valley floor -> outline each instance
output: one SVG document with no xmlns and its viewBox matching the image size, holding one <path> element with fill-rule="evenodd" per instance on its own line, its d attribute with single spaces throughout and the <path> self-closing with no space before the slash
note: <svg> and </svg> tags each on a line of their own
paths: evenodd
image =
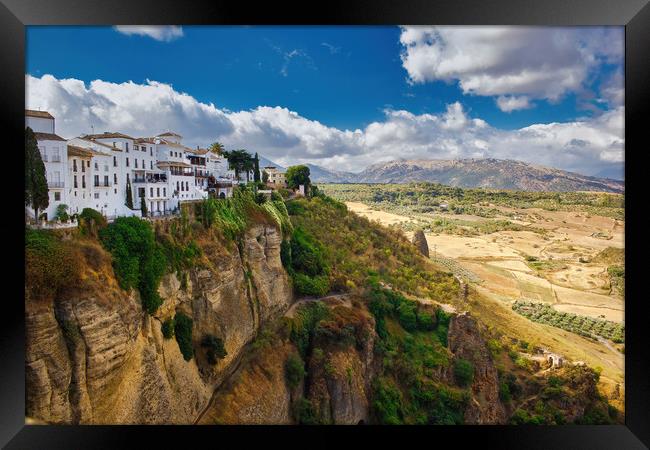
<svg viewBox="0 0 650 450">
<path fill-rule="evenodd" d="M 608 263 L 597 257 L 604 249 L 624 249 L 624 224 L 622 220 L 578 212 L 552 211 L 536 208 L 521 209 L 495 206 L 504 215 L 491 220 L 507 220 L 522 227 L 516 231 L 507 230 L 475 235 L 425 232 L 431 258 L 441 265 L 470 282 L 476 293 L 468 308 L 482 317 L 486 323 L 574 360 L 585 361 L 589 366 L 602 368 L 601 389 L 605 394 L 624 390 L 624 356 L 621 344 L 615 344 L 605 339 L 594 340 L 551 326 L 533 322 L 512 310 L 513 302 L 521 299 L 550 304 L 555 310 L 624 324 L 624 299 L 611 285 L 608 273 Z M 386 225 L 397 225 L 405 229 L 408 237 L 412 238 L 412 229 L 422 223 L 435 219 L 460 220 L 470 223 L 488 222 L 485 218 L 464 214 L 438 213 L 403 215 L 378 210 L 360 202 L 345 202 L 351 211 Z M 615 393 L 613 400 L 623 410 L 622 393 L 618 402 Z"/>
</svg>

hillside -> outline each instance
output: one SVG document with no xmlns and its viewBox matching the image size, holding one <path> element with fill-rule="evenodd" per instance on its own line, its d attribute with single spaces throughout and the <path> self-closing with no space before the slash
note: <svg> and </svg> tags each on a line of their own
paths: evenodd
<svg viewBox="0 0 650 450">
<path fill-rule="evenodd" d="M 530 191 L 600 191 L 620 193 L 624 191 L 624 182 L 610 179 L 592 177 L 547 167 L 529 164 L 521 161 L 490 159 L 465 159 L 461 160 L 399 160 L 372 165 L 348 181 L 360 183 L 405 183 L 422 181 L 439 183 L 452 186 L 469 188 L 476 187 Z"/>
<path fill-rule="evenodd" d="M 305 164 L 310 170 L 310 177 L 312 182 L 319 183 L 342 183 L 349 182 L 355 178 L 355 174 L 348 172 L 331 170 L 312 164 Z"/>
<path fill-rule="evenodd" d="M 79 229 L 53 232 L 26 230 L 26 339 L 26 416 L 50 423 L 189 424 L 193 423 L 324 424 L 386 423 L 390 424 L 611 423 L 615 414 L 596 390 L 597 372 L 581 365 L 568 373 L 547 370 L 546 360 L 534 365 L 533 348 L 491 331 L 476 314 L 466 312 L 460 282 L 451 274 L 420 254 L 400 230 L 383 227 L 349 211 L 345 205 L 323 195 L 284 201 L 276 192 L 270 200 L 241 188 L 230 200 L 209 200 L 184 209 L 180 218 L 152 222 L 122 217 L 107 225 L 98 215 L 82 217 Z"/>
</svg>

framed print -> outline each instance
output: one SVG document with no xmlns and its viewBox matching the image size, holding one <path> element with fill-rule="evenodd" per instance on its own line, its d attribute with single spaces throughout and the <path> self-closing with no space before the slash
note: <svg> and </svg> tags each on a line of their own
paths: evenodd
<svg viewBox="0 0 650 450">
<path fill-rule="evenodd" d="M 7 150 L 6 220 L 8 284 L 12 289 L 2 331 L 3 444 L 8 448 L 122 448 L 141 436 L 150 446 L 179 446 L 196 439 L 241 444 L 251 438 L 334 442 L 355 437 L 401 443 L 413 437 L 502 448 L 648 448 L 648 360 L 641 289 L 643 258 L 642 179 L 645 118 L 648 114 L 648 69 L 650 9 L 646 1 L 546 2 L 335 2 L 317 6 L 316 14 L 277 4 L 255 6 L 222 2 L 47 2 L 2 0 L 3 119 L 9 149 L 24 147 L 24 159 Z"/>
</svg>

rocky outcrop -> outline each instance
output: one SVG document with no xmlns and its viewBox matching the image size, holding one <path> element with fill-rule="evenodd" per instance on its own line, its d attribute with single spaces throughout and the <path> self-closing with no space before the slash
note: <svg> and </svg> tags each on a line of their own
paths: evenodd
<svg viewBox="0 0 650 450">
<path fill-rule="evenodd" d="M 498 373 L 484 339 L 480 335 L 476 320 L 466 313 L 453 316 L 450 322 L 448 334 L 448 346 L 455 359 L 461 358 L 470 361 L 474 368 L 474 376 L 471 388 L 472 397 L 465 411 L 465 424 L 494 424 L 505 423 L 506 417 L 506 412 L 499 398 L 499 384 Z M 449 381 L 453 381 L 453 370 L 451 367 L 446 376 Z"/>
<path fill-rule="evenodd" d="M 426 238 L 422 229 L 419 229 L 414 232 L 412 242 L 416 247 L 421 254 L 428 258 L 429 256 L 429 251 L 428 244 Z"/>
<path fill-rule="evenodd" d="M 312 352 L 308 365 L 308 382 L 306 397 L 311 403 L 320 422 L 330 424 L 355 424 L 368 422 L 370 384 L 375 372 L 374 355 L 375 327 L 373 318 L 363 309 L 338 305 L 334 310 L 335 318 L 322 326 L 327 330 L 314 339 Z M 351 330 L 354 329 L 354 337 L 342 340 L 338 330 Z"/>
<path fill-rule="evenodd" d="M 61 295 L 50 304 L 45 305 L 28 301 L 26 305 L 27 354 L 26 367 L 27 387 L 26 412 L 28 417 L 52 423 L 192 423 L 208 403 L 213 392 L 231 372 L 246 345 L 253 339 L 262 324 L 282 314 L 292 303 L 291 287 L 279 257 L 281 236 L 275 227 L 260 224 L 247 231 L 241 246 L 241 252 L 233 245 L 230 249 L 215 240 L 201 242 L 206 261 L 189 272 L 188 283 L 181 283 L 175 274 L 166 275 L 158 288 L 164 303 L 153 318 L 143 312 L 137 294 L 125 292 L 118 288 L 114 278 L 105 281 L 103 288 L 81 289 Z M 160 323 L 180 310 L 192 318 L 195 358 L 188 362 L 184 360 L 175 339 L 163 339 Z M 200 342 L 205 333 L 222 338 L 228 355 L 215 366 L 208 364 Z M 112 275 L 111 267 L 93 267 L 99 263 L 87 261 L 83 277 L 90 278 L 103 271 Z"/>
</svg>

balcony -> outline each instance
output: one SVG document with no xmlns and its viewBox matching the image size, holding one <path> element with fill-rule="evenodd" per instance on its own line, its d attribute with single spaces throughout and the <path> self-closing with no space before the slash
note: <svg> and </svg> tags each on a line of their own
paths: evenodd
<svg viewBox="0 0 650 450">
<path fill-rule="evenodd" d="M 112 186 L 112 182 L 108 181 L 110 182 L 96 182 L 94 183 L 94 187 L 110 187 Z"/>
<path fill-rule="evenodd" d="M 48 188 L 53 189 L 57 189 L 64 188 L 64 181 L 48 181 Z"/>
<path fill-rule="evenodd" d="M 158 176 L 138 177 L 134 177 L 133 179 L 133 183 L 167 183 L 167 179 L 166 176 L 162 175 L 163 176 Z"/>
</svg>

